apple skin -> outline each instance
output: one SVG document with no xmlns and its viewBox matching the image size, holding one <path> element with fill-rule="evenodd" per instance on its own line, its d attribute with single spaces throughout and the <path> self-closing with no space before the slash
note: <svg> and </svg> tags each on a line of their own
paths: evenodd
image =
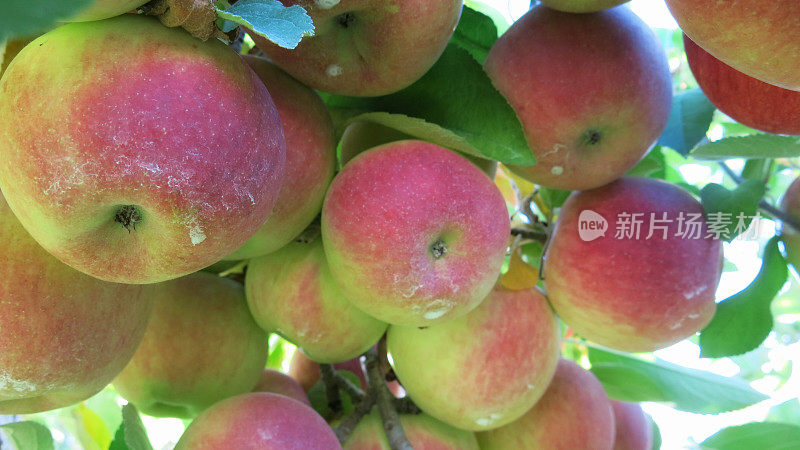
<svg viewBox="0 0 800 450">
<path fill-rule="evenodd" d="M 292 356 L 290 363 L 289 376 L 298 381 L 301 385 L 306 393 L 311 390 L 316 383 L 321 379 L 321 372 L 318 363 L 310 359 L 303 353 L 301 349 L 297 349 Z M 354 374 L 359 380 L 362 389 L 367 390 L 368 386 L 365 374 L 359 358 L 353 358 L 353 359 L 340 363 L 333 364 L 335 369 L 340 370 L 347 370 Z"/>
<path fill-rule="evenodd" d="M 244 59 L 266 85 L 279 112 L 286 141 L 286 163 L 285 180 L 281 188 L 272 213 L 267 221 L 245 245 L 225 259 L 247 259 L 268 254 L 277 250 L 289 243 L 303 231 L 320 212 L 326 191 L 333 177 L 336 160 L 336 144 L 332 120 L 326 107 L 317 93 L 298 82 L 267 60 L 246 55 Z"/>
<path fill-rule="evenodd" d="M 653 429 L 650 422 L 641 407 L 638 403 L 631 403 L 612 400 L 611 403 L 616 425 L 615 441 L 614 450 L 651 450 L 653 443 Z"/>
<path fill-rule="evenodd" d="M 94 21 L 110 18 L 121 15 L 133 10 L 147 3 L 152 0 L 94 0 L 94 2 L 84 9 L 78 14 L 67 21 L 73 22 Z"/>
<path fill-rule="evenodd" d="M 786 89 L 800 90 L 800 53 L 796 51 L 800 44 L 800 25 L 797 20 L 800 15 L 800 3 L 795 0 L 775 0 L 771 1 L 753 0 L 666 0 L 667 5 L 681 28 L 694 42 L 717 58 L 735 69 L 760 80 Z"/>
<path fill-rule="evenodd" d="M 581 336 L 602 345 L 628 352 L 647 352 L 666 347 L 692 335 L 709 323 L 715 312 L 715 292 L 720 279 L 722 266 L 722 243 L 718 240 L 705 238 L 709 232 L 701 204 L 681 188 L 660 180 L 631 177 L 626 177 L 600 188 L 571 194 L 561 209 L 547 252 L 544 268 L 544 281 L 549 300 L 558 315 Z M 584 209 L 594 211 L 609 222 L 605 236 L 586 242 L 579 235 L 579 216 Z M 620 213 L 643 214 L 640 239 L 616 239 L 617 219 Z M 678 231 L 678 217 L 682 212 L 686 218 L 691 214 L 699 214 L 701 226 L 700 240 L 675 236 Z M 666 213 L 668 238 L 663 240 L 663 232 L 656 230 L 650 240 L 645 239 L 650 231 L 650 214 L 660 219 Z"/>
<path fill-rule="evenodd" d="M 289 376 L 279 371 L 271 369 L 265 369 L 261 377 L 254 388 L 252 392 L 266 392 L 283 395 L 310 406 L 312 406 L 305 391 L 301 385 L 295 380 Z"/>
<path fill-rule="evenodd" d="M 247 308 L 243 289 L 239 283 L 204 272 L 200 272 L 178 279 L 145 287 L 144 294 L 154 299 L 154 306 L 144 339 L 130 362 L 113 382 L 120 395 L 132 403 L 143 413 L 157 417 L 191 418 L 220 400 L 251 391 L 263 373 L 268 351 L 267 336 L 254 322 Z"/>
<path fill-rule="evenodd" d="M 475 450 L 479 449 L 474 433 L 454 428 L 425 414 L 411 415 L 402 413 L 399 418 L 407 439 L 415 450 Z M 387 439 L 380 416 L 374 409 L 373 412 L 362 419 L 343 446 L 344 450 L 391 450 Z"/>
<path fill-rule="evenodd" d="M 572 13 L 589 13 L 596 12 L 614 7 L 628 2 L 630 0 L 540 0 L 541 3 L 551 9 Z"/>
<path fill-rule="evenodd" d="M 499 275 L 507 244 L 510 228 L 507 209 L 501 193 L 491 180 L 476 167 L 457 154 L 439 146 L 419 141 L 399 141 L 374 148 L 353 159 L 335 178 L 326 197 L 322 213 L 322 238 L 331 272 L 347 297 L 354 305 L 380 320 L 392 324 L 423 326 L 450 320 L 475 308 L 491 290 Z"/>
<path fill-rule="evenodd" d="M 516 421 L 503 427 L 476 434 L 481 450 L 496 450 L 519 449 L 533 450 L 566 449 L 609 450 L 613 448 L 615 436 L 615 427 L 612 407 L 601 384 L 594 375 L 571 361 L 563 359 L 560 360 L 551 384 L 539 402 Z"/>
<path fill-rule="evenodd" d="M 488 55 L 484 68 L 496 87 L 512 106 L 521 122 L 529 145 L 538 163 L 532 166 L 509 166 L 515 173 L 535 183 L 552 188 L 568 190 L 590 189 L 609 183 L 631 169 L 651 148 L 665 128 L 671 107 L 672 93 L 671 76 L 665 52 L 652 30 L 625 6 L 590 14 L 569 14 L 537 5 L 515 23 L 494 45 Z"/>
<path fill-rule="evenodd" d="M 252 393 L 241 395 L 219 402 L 201 414 L 189 425 L 176 446 L 175 450 L 214 450 L 239 449 L 283 450 L 290 449 L 336 450 L 342 448 L 335 435 L 324 419 L 311 408 L 295 400 L 282 395 L 267 393 Z"/>
<path fill-rule="evenodd" d="M 464 430 L 488 430 L 508 424 L 521 416 L 536 403 L 544 393 L 554 373 L 559 357 L 559 328 L 545 297 L 538 290 L 532 289 L 511 291 L 498 286 L 478 307 L 466 315 L 447 322 L 424 328 L 391 326 L 387 334 L 387 343 L 397 377 L 408 394 L 423 411 L 448 424 Z"/>
<path fill-rule="evenodd" d="M 306 9 L 315 26 L 315 35 L 303 39 L 295 49 L 282 48 L 257 35 L 251 34 L 258 47 L 279 66 L 300 81 L 315 89 L 335 94 L 354 96 L 376 96 L 389 94 L 401 90 L 421 78 L 440 57 L 451 37 L 459 20 L 462 8 L 462 0 L 280 0 L 286 6 L 299 5 Z"/>
<path fill-rule="evenodd" d="M 0 414 L 6 415 L 35 413 L 67 406 L 89 398 L 104 388 L 124 367 L 133 355 L 144 334 L 152 303 L 142 292 L 142 287 L 104 282 L 75 271 L 50 255 L 29 236 L 0 195 L 0 251 L 3 257 L 0 263 L 0 377 Z"/>
<path fill-rule="evenodd" d="M 800 92 L 786 89 L 766 83 L 743 73 L 727 65 L 704 50 L 684 35 L 684 44 L 688 61 L 695 78 L 705 94 L 716 107 L 736 121 L 753 128 L 770 133 L 796 135 L 800 135 Z"/>
<path fill-rule="evenodd" d="M 250 260 L 245 280 L 247 300 L 250 310 L 257 323 L 267 332 L 275 332 L 301 348 L 308 357 L 320 363 L 338 363 L 357 357 L 374 345 L 385 333 L 387 324 L 372 317 L 352 305 L 334 280 L 327 262 L 321 240 L 317 239 L 309 243 L 294 242 L 274 253 Z"/>
<path fill-rule="evenodd" d="M 265 86 L 235 52 L 217 40 L 201 42 L 182 30 L 163 27 L 156 18 L 127 15 L 102 21 L 66 24 L 40 37 L 17 55 L 0 82 L 0 188 L 25 228 L 49 252 L 73 268 L 101 279 L 132 284 L 158 282 L 188 274 L 218 261 L 244 244 L 269 217 L 284 177 L 285 145 L 280 118 Z M 142 218 L 130 231 L 114 218 L 131 206 Z"/>
<path fill-rule="evenodd" d="M 0 41 L 0 55 L 2 58 L 0 61 L 0 78 L 12 60 L 22 49 L 32 41 L 32 39 L 12 39 L 4 43 Z"/>
<path fill-rule="evenodd" d="M 782 225 L 781 230 L 781 236 L 785 246 L 787 262 L 794 266 L 796 270 L 800 273 L 800 233 L 790 226 Z M 790 186 L 785 193 L 782 202 L 782 209 L 800 222 L 800 178 L 797 178 Z"/>
</svg>

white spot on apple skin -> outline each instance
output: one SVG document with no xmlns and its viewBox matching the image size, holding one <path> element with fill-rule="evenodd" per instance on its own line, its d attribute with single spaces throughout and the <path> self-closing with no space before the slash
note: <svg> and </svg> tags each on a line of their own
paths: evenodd
<svg viewBox="0 0 800 450">
<path fill-rule="evenodd" d="M 322 9 L 330 9 L 339 4 L 340 0 L 316 0 L 315 2 L 318 7 Z"/>
<path fill-rule="evenodd" d="M 693 291 L 685 292 L 684 291 L 684 296 L 687 300 L 691 299 L 696 296 L 705 291 L 709 287 L 706 285 L 702 285 Z"/>
<path fill-rule="evenodd" d="M 27 394 L 41 389 L 29 381 L 15 379 L 13 376 L 6 372 L 0 372 L 0 394 L 5 393 Z"/>
<path fill-rule="evenodd" d="M 336 64 L 331 64 L 333 65 L 328 66 L 326 70 L 326 74 L 331 77 L 337 77 L 341 75 L 342 75 L 343 71 L 342 67 Z"/>
<path fill-rule="evenodd" d="M 487 418 L 480 418 L 475 421 L 478 426 L 485 427 L 489 426 L 496 421 L 502 417 L 502 415 L 497 413 L 493 413 Z"/>
<path fill-rule="evenodd" d="M 207 237 L 204 232 L 203 228 L 196 224 L 195 224 L 190 227 L 189 232 L 190 239 L 193 245 L 197 245 L 203 242 Z"/>
<path fill-rule="evenodd" d="M 563 174 L 564 170 L 565 169 L 561 166 L 555 166 L 551 168 L 551 174 L 557 176 Z"/>
</svg>

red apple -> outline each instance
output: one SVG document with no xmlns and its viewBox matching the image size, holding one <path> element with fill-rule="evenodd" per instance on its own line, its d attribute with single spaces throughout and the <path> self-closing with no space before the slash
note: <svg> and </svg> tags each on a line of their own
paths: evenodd
<svg viewBox="0 0 800 450">
<path fill-rule="evenodd" d="M 708 324 L 715 312 L 715 292 L 720 279 L 722 266 L 722 245 L 720 240 L 711 238 L 701 204 L 681 188 L 660 180 L 626 177 L 600 188 L 571 194 L 562 208 L 548 249 L 544 266 L 544 280 L 548 297 L 557 314 L 581 336 L 606 346 L 623 351 L 638 352 L 651 351 L 668 346 L 690 336 Z"/>
<path fill-rule="evenodd" d="M 280 395 L 268 393 L 250 393 L 231 398 L 218 403 L 201 414 L 189 425 L 176 446 L 175 450 L 218 450 L 241 449 L 280 450 L 294 449 L 323 450 L 342 449 L 335 435 L 324 419 L 310 407 L 290 398 Z"/>
<path fill-rule="evenodd" d="M 508 212 L 501 193 L 487 176 L 461 156 L 439 146 L 419 141 L 399 141 L 374 148 L 353 159 L 335 178 L 326 197 L 322 213 L 322 233 L 325 252 L 334 278 L 354 305 L 382 321 L 394 324 L 421 326 L 450 320 L 475 308 L 491 290 L 499 275 L 507 244 L 509 232 Z"/>
<path fill-rule="evenodd" d="M 296 49 L 282 48 L 255 34 L 251 34 L 259 48 L 280 67 L 299 80 L 315 89 L 336 94 L 355 96 L 376 96 L 389 94 L 407 87 L 424 75 L 442 54 L 459 20 L 463 0 L 280 0 L 286 6 L 299 5 L 305 8 L 315 24 L 315 35 L 303 39 Z"/>
<path fill-rule="evenodd" d="M 304 230 L 320 212 L 325 193 L 332 179 L 336 160 L 336 143 L 330 114 L 317 93 L 298 82 L 265 59 L 245 55 L 245 60 L 266 85 L 279 112 L 286 141 L 286 167 L 285 178 L 272 213 L 268 220 L 244 246 L 226 259 L 247 259 L 271 253 L 286 245 Z"/>
<path fill-rule="evenodd" d="M 545 297 L 537 290 L 531 289 L 513 291 L 497 287 L 480 306 L 467 314 L 447 322 L 423 328 L 396 326 L 389 327 L 387 342 L 397 377 L 408 394 L 423 411 L 448 424 L 464 430 L 485 430 L 500 427 L 516 420 L 534 405 L 544 393 L 555 371 L 559 355 L 559 329 Z"/>
<path fill-rule="evenodd" d="M 684 35 L 684 43 L 689 64 L 693 74 L 705 94 L 716 107 L 735 120 L 750 127 L 771 133 L 781 134 L 800 135 L 800 92 L 786 89 L 766 83 L 732 68 L 701 48 Z"/>
<path fill-rule="evenodd" d="M 266 392 L 283 395 L 310 406 L 312 406 L 305 391 L 299 383 L 289 376 L 279 371 L 271 369 L 265 369 L 261 377 L 254 388 L 252 392 Z"/>
<path fill-rule="evenodd" d="M 683 31 L 696 43 L 714 56 L 735 69 L 765 82 L 791 90 L 800 90 L 800 54 L 797 50 L 800 45 L 800 25 L 797 20 L 800 15 L 800 3 L 796 0 L 726 0 L 667 0 L 667 5 Z"/>
<path fill-rule="evenodd" d="M 614 418 L 610 402 L 602 386 L 595 376 L 571 361 L 562 359 L 559 363 L 552 381 L 541 400 L 518 420 L 506 426 L 477 434 L 481 450 L 501 450 L 516 449 L 535 450 L 566 449 L 611 450 L 614 444 L 615 432 Z"/>
<path fill-rule="evenodd" d="M 29 414 L 62 407 L 87 399 L 105 387 L 123 368 L 133 355 L 143 336 L 151 307 L 150 299 L 142 293 L 142 287 L 104 282 L 80 273 L 58 261 L 38 245 L 23 228 L 0 195 L 0 293 L 0 415 Z"/>
<path fill-rule="evenodd" d="M 573 13 L 586 13 L 595 12 L 611 8 L 620 5 L 629 1 L 630 0 L 540 0 L 542 4 L 552 9 Z"/>
<path fill-rule="evenodd" d="M 611 400 L 611 403 L 614 414 L 616 429 L 614 450 L 651 450 L 653 443 L 653 429 L 651 424 L 641 407 L 638 403 L 630 403 Z"/>
<path fill-rule="evenodd" d="M 784 224 L 781 229 L 781 236 L 785 246 L 787 261 L 794 266 L 797 271 L 800 272 L 800 231 Z M 792 216 L 796 221 L 800 221 L 800 178 L 797 178 L 790 186 L 785 193 L 782 202 L 782 206 L 783 210 Z"/>
<path fill-rule="evenodd" d="M 474 433 L 454 428 L 425 414 L 412 415 L 403 413 L 399 418 L 407 439 L 412 446 L 414 450 L 478 450 L 478 445 Z M 343 446 L 345 450 L 391 450 L 387 439 L 380 416 L 375 411 L 363 418 Z"/>
<path fill-rule="evenodd" d="M 594 188 L 608 183 L 621 176 L 635 165 L 653 145 L 664 130 L 670 111 L 672 94 L 671 76 L 664 50 L 652 30 L 625 6 L 590 14 L 569 14 L 537 6 L 516 22 L 493 46 L 486 60 L 485 69 L 496 87 L 516 111 L 537 164 L 528 167 L 512 166 L 514 172 L 531 181 L 548 187 L 569 190 Z"/>
<path fill-rule="evenodd" d="M 85 21 L 94 21 L 109 18 L 120 15 L 133 10 L 149 2 L 151 0 L 93 0 L 88 6 L 81 10 L 80 13 L 68 20 L 74 22 Z"/>
<path fill-rule="evenodd" d="M 244 244 L 268 218 L 283 180 L 285 143 L 278 113 L 264 85 L 235 52 L 216 39 L 203 43 L 184 31 L 164 27 L 154 18 L 127 15 L 103 21 L 67 24 L 45 34 L 21 51 L 0 82 L 0 185 L 9 204 L 27 230 L 49 252 L 72 267 L 103 280 L 131 283 L 149 283 L 175 278 L 215 263 Z"/>
</svg>

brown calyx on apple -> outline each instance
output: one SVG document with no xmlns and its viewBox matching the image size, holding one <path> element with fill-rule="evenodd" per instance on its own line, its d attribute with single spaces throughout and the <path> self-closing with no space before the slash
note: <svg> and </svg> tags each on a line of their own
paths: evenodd
<svg viewBox="0 0 800 450">
<path fill-rule="evenodd" d="M 130 233 L 132 229 L 136 230 L 136 224 L 142 220 L 142 215 L 139 209 L 134 205 L 122 205 L 117 211 L 114 218 L 114 221 L 119 223 Z"/>
<path fill-rule="evenodd" d="M 337 23 L 344 28 L 348 28 L 355 20 L 355 16 L 353 12 L 346 12 L 336 17 Z"/>
<path fill-rule="evenodd" d="M 430 247 L 432 255 L 436 260 L 440 259 L 447 253 L 448 249 L 446 243 L 441 239 L 437 239 Z"/>
</svg>

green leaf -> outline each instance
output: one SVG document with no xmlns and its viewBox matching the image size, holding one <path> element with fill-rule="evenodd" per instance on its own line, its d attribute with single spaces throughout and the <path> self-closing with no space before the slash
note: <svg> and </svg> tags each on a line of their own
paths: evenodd
<svg viewBox="0 0 800 450">
<path fill-rule="evenodd" d="M 753 134 L 755 135 L 729 137 L 697 147 L 691 152 L 691 156 L 697 159 L 712 160 L 720 160 L 734 158 L 790 158 L 800 156 L 800 139 L 796 136 L 785 136 L 769 134 Z"/>
<path fill-rule="evenodd" d="M 483 64 L 490 49 L 498 38 L 498 30 L 491 18 L 486 15 L 471 8 L 464 6 L 461 18 L 452 38 L 451 42 L 469 52 L 479 63 Z"/>
<path fill-rule="evenodd" d="M 304 36 L 312 36 L 314 32 L 314 23 L 303 7 L 296 5 L 287 7 L 277 0 L 240 0 L 226 10 L 217 9 L 219 17 L 243 26 L 257 34 L 284 48 L 293 49 L 298 45 Z"/>
<path fill-rule="evenodd" d="M 539 190 L 541 196 L 545 203 L 551 210 L 562 206 L 563 204 L 572 192 L 572 191 L 553 189 L 542 187 Z"/>
<path fill-rule="evenodd" d="M 642 359 L 635 356 L 595 346 L 589 346 L 589 359 L 592 365 L 591 371 L 602 383 L 609 397 L 618 400 L 632 402 L 654 401 L 667 403 L 682 411 L 705 414 L 715 414 L 740 409 L 762 401 L 768 397 L 754 390 L 746 383 L 739 379 L 720 376 L 715 374 L 682 367 L 657 359 L 651 361 Z"/>
<path fill-rule="evenodd" d="M 54 445 L 51 433 L 47 427 L 39 423 L 31 421 L 23 421 L 0 425 L 0 430 L 6 435 L 14 449 L 19 450 L 50 450 L 54 449 Z"/>
<path fill-rule="evenodd" d="M 750 450 L 757 449 L 786 450 L 800 448 L 800 426 L 782 423 L 764 422 L 755 422 L 737 426 L 729 427 L 721 430 L 704 441 L 700 444 L 702 449 L 727 450 Z"/>
<path fill-rule="evenodd" d="M 674 95 L 671 113 L 665 129 L 657 144 L 669 147 L 684 155 L 688 154 L 705 136 L 711 124 L 715 108 L 699 88 L 687 91 Z"/>
<path fill-rule="evenodd" d="M 729 190 L 719 184 L 709 183 L 703 188 L 700 194 L 702 203 L 709 226 L 709 232 L 718 238 L 729 242 L 747 230 L 758 210 L 758 204 L 763 198 L 766 191 L 763 181 L 755 180 L 746 180 L 733 190 Z"/>
<path fill-rule="evenodd" d="M 662 439 L 660 429 L 654 419 L 650 415 L 646 415 L 648 420 L 651 425 L 652 433 L 652 443 L 651 450 L 660 450 L 662 443 Z"/>
<path fill-rule="evenodd" d="M 425 76 L 404 90 L 386 96 L 371 98 L 359 98 L 329 95 L 322 96 L 331 110 L 340 130 L 356 120 L 379 120 L 382 115 L 384 121 L 380 123 L 416 137 L 473 155 L 478 155 L 505 163 L 519 165 L 530 165 L 536 162 L 528 146 L 520 123 L 514 111 L 500 93 L 496 90 L 478 62 L 464 49 L 454 44 L 449 44 L 440 59 Z M 373 113 L 371 117 L 364 117 L 364 113 Z"/>
<path fill-rule="evenodd" d="M 738 355 L 756 349 L 766 338 L 774 325 L 770 307 L 771 303 L 788 278 L 788 268 L 780 252 L 778 244 L 780 238 L 776 236 L 771 239 L 765 247 L 762 266 L 754 281 L 745 289 L 718 304 L 716 313 L 711 322 L 700 334 L 701 357 L 721 357 Z"/>
<path fill-rule="evenodd" d="M 666 174 L 665 169 L 666 164 L 664 155 L 660 146 L 656 146 L 633 168 L 625 174 L 628 176 L 633 176 L 659 178 L 663 179 Z"/>
<path fill-rule="evenodd" d="M 67 20 L 92 4 L 95 0 L 1 0 L 0 5 L 0 41 L 15 38 L 26 38 L 49 30 L 59 21 Z"/>
<path fill-rule="evenodd" d="M 333 414 L 332 410 L 328 406 L 324 383 L 320 379 L 308 392 L 308 397 L 314 410 L 323 417 L 327 419 L 332 418 Z M 344 390 L 340 390 L 340 394 L 342 401 L 342 414 L 338 417 L 345 417 L 354 411 L 355 406 L 352 400 Z M 345 370 L 336 370 L 337 374 L 347 379 L 355 385 L 360 387 L 361 383 L 355 373 Z"/>
<path fill-rule="evenodd" d="M 138 412 L 134 405 L 128 403 L 122 407 L 122 414 L 123 420 L 122 424 L 118 429 L 113 440 L 108 450 L 154 450 L 149 441 L 148 436 Z"/>
</svg>

